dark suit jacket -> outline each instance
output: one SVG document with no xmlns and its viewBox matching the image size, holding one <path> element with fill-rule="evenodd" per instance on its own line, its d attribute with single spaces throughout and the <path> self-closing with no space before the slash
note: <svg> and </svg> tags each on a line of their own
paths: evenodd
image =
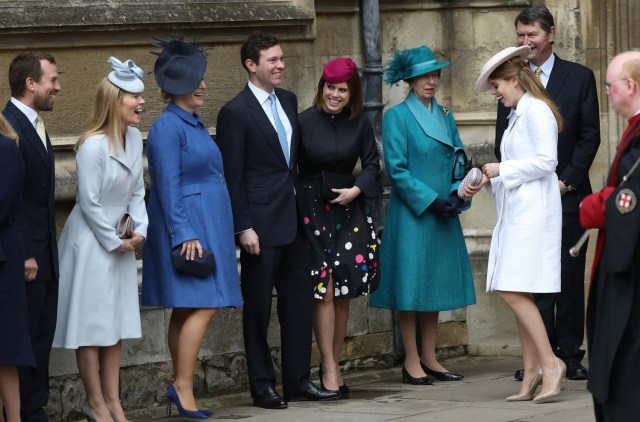
<svg viewBox="0 0 640 422">
<path fill-rule="evenodd" d="M 32 124 L 27 118 L 10 100 L 3 111 L 4 116 L 18 134 L 20 140 L 19 144 L 25 165 L 25 174 L 23 194 L 24 214 L 22 221 L 22 230 L 25 255 L 26 259 L 34 257 L 38 265 L 38 272 L 35 280 L 58 280 L 58 262 L 54 205 L 55 171 L 53 151 L 48 134 L 46 151 L 40 138 Z"/>
<path fill-rule="evenodd" d="M 224 166 L 234 217 L 234 232 L 238 233 L 253 228 L 259 237 L 260 248 L 282 246 L 294 241 L 297 229 L 294 185 L 296 181 L 297 157 L 297 148 L 299 133 L 297 118 L 297 98 L 292 92 L 277 88 L 275 92 L 290 121 L 293 131 L 290 152 L 290 165 L 287 164 L 279 142 L 277 133 L 255 96 L 248 86 L 222 108 L 218 114 L 216 141 L 223 155 Z"/>
<path fill-rule="evenodd" d="M 574 187 L 575 191 L 567 192 L 562 198 L 563 212 L 577 212 L 581 201 L 588 194 L 592 192 L 588 172 L 597 152 L 600 142 L 599 108 L 594 74 L 591 70 L 579 64 L 561 59 L 556 55 L 552 71 L 546 88 L 550 97 L 558 107 L 564 121 L 564 128 L 558 138 L 558 164 L 556 170 L 559 179 Z M 496 125 L 495 152 L 496 157 L 500 160 L 500 144 L 503 133 L 507 127 L 510 110 L 498 102 L 498 109 Z"/>
</svg>

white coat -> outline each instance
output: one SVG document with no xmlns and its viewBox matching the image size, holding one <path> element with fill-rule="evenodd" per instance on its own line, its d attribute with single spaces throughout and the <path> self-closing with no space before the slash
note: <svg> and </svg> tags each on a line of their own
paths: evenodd
<svg viewBox="0 0 640 422">
<path fill-rule="evenodd" d="M 509 122 L 501 143 L 502 161 L 499 166 L 499 176 L 491 180 L 490 191 L 496 196 L 497 222 L 492 236 L 487 273 L 487 291 L 493 290 L 538 293 L 560 292 L 560 278 L 562 211 L 558 180 L 555 171 L 557 163 L 557 123 L 549 107 L 526 92 L 509 116 Z"/>
<path fill-rule="evenodd" d="M 125 338 L 141 338 L 136 260 L 134 251 L 123 254 L 115 251 L 123 241 L 115 235 L 116 223 L 124 211 L 131 212 L 134 222 L 134 231 L 146 237 L 148 222 L 144 198 L 145 192 L 143 178 L 142 152 L 143 146 L 140 131 L 131 127 L 126 130 L 126 150 L 110 151 L 108 139 L 105 135 L 90 136 L 78 149 L 76 157 L 78 186 L 76 203 L 65 225 L 59 242 L 60 270 L 57 324 L 53 347 L 75 349 L 81 346 L 110 346 Z"/>
</svg>

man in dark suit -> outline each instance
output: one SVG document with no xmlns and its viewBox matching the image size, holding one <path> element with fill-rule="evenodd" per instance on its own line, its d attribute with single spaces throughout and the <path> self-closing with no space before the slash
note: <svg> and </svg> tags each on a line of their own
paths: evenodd
<svg viewBox="0 0 640 422">
<path fill-rule="evenodd" d="M 558 107 L 564 121 L 564 128 L 558 138 L 558 164 L 556 169 L 562 201 L 563 215 L 561 269 L 561 293 L 535 294 L 536 303 L 544 322 L 552 346 L 556 355 L 564 361 L 567 367 L 567 378 L 574 380 L 585 380 L 588 376 L 587 369 L 580 364 L 585 352 L 580 349 L 584 338 L 584 282 L 586 247 L 577 258 L 571 257 L 568 252 L 572 245 L 579 239 L 583 232 L 579 222 L 579 205 L 582 199 L 592 191 L 588 172 L 597 152 L 600 142 L 599 108 L 594 74 L 591 70 L 579 64 L 560 59 L 553 51 L 555 29 L 553 17 L 545 5 L 526 8 L 515 19 L 518 46 L 527 45 L 532 49 L 528 57 L 530 68 L 539 76 L 549 95 Z M 500 160 L 500 144 L 510 110 L 498 102 L 495 155 Z M 522 380 L 522 369 L 515 374 L 516 379 Z"/>
<path fill-rule="evenodd" d="M 234 228 L 241 250 L 241 283 L 243 298 L 243 330 L 251 393 L 256 406 L 274 409 L 287 408 L 287 400 L 330 400 L 338 398 L 338 394 L 317 388 L 309 379 L 311 340 L 313 289 L 308 272 L 308 250 L 297 227 L 298 222 L 294 187 L 296 179 L 298 130 L 297 119 L 297 98 L 293 93 L 276 87 L 280 85 L 285 67 L 283 51 L 276 38 L 258 31 L 252 34 L 241 47 L 241 61 L 248 74 L 249 80 L 245 89 L 223 107 L 218 115 L 216 140 L 223 155 L 225 172 L 234 216 Z M 275 374 L 267 337 L 274 285 L 277 292 L 277 308 L 280 325 L 282 378 L 284 398 L 275 391 Z"/>
<path fill-rule="evenodd" d="M 55 96 L 61 89 L 55 60 L 49 53 L 21 53 L 12 60 L 9 70 L 9 80 L 12 96 L 2 113 L 18 134 L 20 141 L 19 145 L 25 164 L 25 174 L 23 195 L 24 209 L 22 233 L 26 258 L 24 271 L 31 342 L 37 366 L 33 368 L 19 368 L 19 374 L 22 421 L 48 421 L 43 408 L 47 405 L 49 394 L 49 357 L 56 325 L 58 286 L 58 263 L 54 206 L 55 170 L 52 146 L 39 113 L 53 110 Z"/>
</svg>

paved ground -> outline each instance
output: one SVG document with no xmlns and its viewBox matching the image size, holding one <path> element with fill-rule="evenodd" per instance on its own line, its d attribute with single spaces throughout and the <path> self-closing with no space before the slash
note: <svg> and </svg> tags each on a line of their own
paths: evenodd
<svg viewBox="0 0 640 422">
<path fill-rule="evenodd" d="M 326 403 L 310 402 L 290 403 L 287 410 L 267 410 L 251 406 L 251 401 L 247 393 L 202 400 L 200 406 L 214 411 L 213 419 L 227 420 L 292 422 L 296 421 L 313 422 L 327 421 L 370 422 L 385 421 L 494 422 L 527 421 L 564 422 L 569 421 L 594 422 L 592 400 L 586 389 L 586 381 L 563 381 L 562 392 L 554 402 L 535 404 L 531 402 L 507 403 L 504 398 L 519 391 L 520 384 L 512 379 L 513 373 L 521 364 L 518 359 L 506 358 L 461 358 L 447 362 L 447 367 L 451 370 L 465 374 L 465 380 L 458 382 L 437 382 L 430 386 L 410 386 L 401 383 L 400 368 L 390 370 L 363 372 L 350 375 L 346 379 L 352 390 L 352 399 Z M 164 406 L 128 415 L 135 421 L 171 422 L 183 419 L 177 416 L 164 417 Z"/>
</svg>

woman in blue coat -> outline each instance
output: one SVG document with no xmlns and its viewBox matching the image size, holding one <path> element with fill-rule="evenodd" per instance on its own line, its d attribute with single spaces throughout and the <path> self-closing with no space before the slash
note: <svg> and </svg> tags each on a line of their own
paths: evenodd
<svg viewBox="0 0 640 422">
<path fill-rule="evenodd" d="M 0 223 L 0 336 L 2 343 L 0 350 L 0 415 L 4 407 L 7 422 L 20 422 L 20 399 L 17 366 L 35 366 L 28 329 L 25 287 L 24 263 L 25 259 L 20 228 L 21 196 L 25 169 L 21 154 L 17 144 L 18 137 L 4 117 L 0 116 L 0 181 Z"/>
<path fill-rule="evenodd" d="M 231 206 L 225 181 L 221 154 L 196 111 L 203 104 L 206 87 L 203 79 L 207 63 L 205 56 L 197 45 L 174 39 L 158 45 L 163 48 L 155 64 L 154 75 L 165 98 L 169 100 L 166 110 L 154 123 L 149 132 L 147 149 L 151 186 L 148 210 L 149 220 L 148 237 L 144 249 L 142 304 L 173 308 L 169 325 L 168 339 L 174 374 L 173 383 L 167 388 L 168 414 L 174 402 L 181 416 L 204 419 L 211 415 L 209 411 L 197 409 L 193 392 L 193 373 L 197 357 L 208 327 L 218 308 L 242 306 L 236 259 Z M 203 248 L 212 251 L 216 264 L 215 269 L 204 278 L 179 272 L 172 266 L 171 253 L 176 247 L 189 260 L 193 260 L 196 254 L 202 258 Z"/>
<path fill-rule="evenodd" d="M 436 359 L 436 335 L 439 311 L 461 308 L 476 302 L 469 259 L 458 214 L 470 207 L 470 203 L 462 201 L 457 194 L 460 176 L 456 169 L 463 146 L 451 111 L 437 103 L 434 97 L 440 80 L 440 71 L 450 63 L 437 61 L 433 52 L 426 45 L 396 53 L 385 69 L 385 81 L 392 85 L 404 79 L 411 89 L 404 102 L 387 110 L 383 120 L 383 141 L 385 166 L 392 188 L 380 251 L 381 278 L 379 288 L 371 297 L 370 306 L 399 311 L 399 324 L 406 355 L 403 370 L 403 382 L 420 385 L 433 383 L 432 376 L 441 381 L 459 380 L 463 376 L 447 371 Z M 416 342 L 416 321 L 419 321 L 422 342 L 420 355 Z"/>
</svg>

